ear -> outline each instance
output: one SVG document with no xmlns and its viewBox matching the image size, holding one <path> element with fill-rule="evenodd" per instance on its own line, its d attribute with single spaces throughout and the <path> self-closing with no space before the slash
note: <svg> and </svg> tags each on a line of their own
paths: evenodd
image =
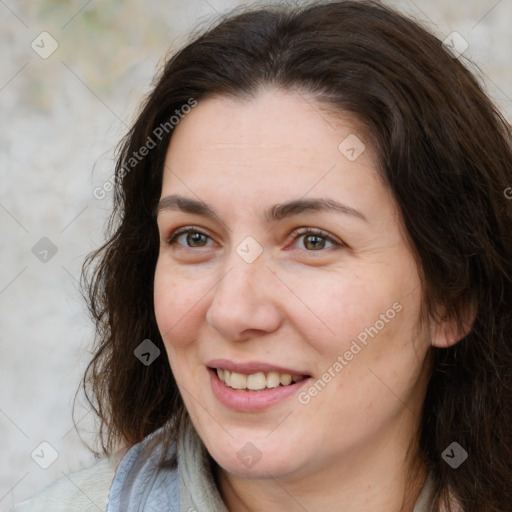
<svg viewBox="0 0 512 512">
<path fill-rule="evenodd" d="M 476 309 L 473 304 L 469 304 L 460 310 L 459 315 L 459 323 L 455 316 L 449 318 L 446 308 L 440 307 L 438 310 L 440 314 L 438 319 L 430 318 L 430 337 L 432 346 L 439 348 L 448 348 L 454 345 L 459 341 L 470 333 L 476 316 Z"/>
</svg>

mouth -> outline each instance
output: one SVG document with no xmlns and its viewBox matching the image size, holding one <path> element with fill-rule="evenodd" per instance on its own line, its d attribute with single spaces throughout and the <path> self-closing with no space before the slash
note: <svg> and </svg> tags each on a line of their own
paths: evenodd
<svg viewBox="0 0 512 512">
<path fill-rule="evenodd" d="M 295 394 L 310 381 L 311 376 L 300 371 L 265 363 L 255 362 L 238 363 L 225 359 L 216 359 L 207 363 L 206 367 L 209 374 L 212 393 L 221 404 L 230 409 L 239 412 L 262 412 L 280 403 L 285 402 Z"/>
<path fill-rule="evenodd" d="M 225 386 L 238 391 L 255 392 L 260 392 L 280 387 L 289 387 L 311 376 L 306 375 L 287 373 L 283 373 L 275 371 L 270 371 L 266 372 L 260 371 L 253 373 L 242 373 L 219 367 L 209 367 L 209 370 L 214 373 L 217 377 Z"/>
</svg>

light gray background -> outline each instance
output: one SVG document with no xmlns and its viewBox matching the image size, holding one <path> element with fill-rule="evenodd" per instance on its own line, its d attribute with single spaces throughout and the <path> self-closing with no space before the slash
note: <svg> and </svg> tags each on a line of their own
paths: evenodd
<svg viewBox="0 0 512 512">
<path fill-rule="evenodd" d="M 155 0 L 145 1 L 44 0 L 39 2 L 0 0 L 0 104 L 2 119 L 0 126 L 0 320 L 1 338 L 0 381 L 0 510 L 26 498 L 56 479 L 94 462 L 73 428 L 70 406 L 89 356 L 93 332 L 76 285 L 85 255 L 103 241 L 102 228 L 110 207 L 110 199 L 96 200 L 91 192 L 111 177 L 113 170 L 113 148 L 125 132 L 168 49 L 181 45 L 190 29 L 230 7 L 248 2 L 217 0 Z M 512 56 L 512 0 L 463 0 L 448 2 L 444 0 L 404 1 L 389 2 L 422 21 L 442 40 L 455 30 L 470 44 L 464 55 L 475 61 L 489 93 L 508 119 L 512 120 L 511 60 Z M 45 440 L 59 453 L 55 462 L 45 471 L 32 460 L 31 453 Z M 42 59 L 31 47 L 32 41 L 42 46 L 40 34 L 46 30 L 60 45 L 48 59 Z M 36 258 L 31 249 L 43 237 L 49 238 L 59 251 L 45 263 Z M 86 409 L 77 410 L 83 438 L 90 441 L 94 425 Z"/>
</svg>

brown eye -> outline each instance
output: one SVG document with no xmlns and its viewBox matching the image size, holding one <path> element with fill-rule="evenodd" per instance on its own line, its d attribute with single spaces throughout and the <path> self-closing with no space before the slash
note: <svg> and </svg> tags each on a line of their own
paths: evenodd
<svg viewBox="0 0 512 512">
<path fill-rule="evenodd" d="M 200 233 L 188 232 L 190 233 L 186 233 L 186 237 L 185 239 L 188 245 L 192 247 L 202 247 L 206 244 L 207 238 L 206 236 L 201 233 Z"/>
<path fill-rule="evenodd" d="M 188 228 L 188 229 L 179 230 L 173 233 L 169 239 L 168 243 L 172 245 L 176 244 L 184 248 L 199 248 L 208 247 L 208 241 L 212 239 L 204 233 L 196 229 L 192 229 Z"/>
<path fill-rule="evenodd" d="M 296 233 L 294 241 L 302 240 L 302 247 L 299 244 L 299 248 L 302 248 L 310 252 L 321 252 L 325 249 L 333 249 L 346 246 L 343 243 L 335 239 L 327 233 L 320 230 L 309 228 L 303 228 Z"/>
<path fill-rule="evenodd" d="M 304 246 L 308 249 L 315 250 L 319 250 L 324 248 L 325 246 L 326 239 L 323 237 L 316 235 L 308 235 L 304 237 Z"/>
</svg>

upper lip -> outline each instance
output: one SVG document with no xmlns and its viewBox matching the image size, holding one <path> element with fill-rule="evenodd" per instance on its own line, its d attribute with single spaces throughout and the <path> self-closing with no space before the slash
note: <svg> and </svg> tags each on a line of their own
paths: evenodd
<svg viewBox="0 0 512 512">
<path fill-rule="evenodd" d="M 216 359 L 205 363 L 208 367 L 216 369 L 218 368 L 246 375 L 253 374 L 259 372 L 267 373 L 270 372 L 276 372 L 282 374 L 289 374 L 293 376 L 308 376 L 308 374 L 299 370 L 290 369 L 272 364 L 257 361 L 241 362 L 236 362 L 225 359 Z"/>
</svg>

